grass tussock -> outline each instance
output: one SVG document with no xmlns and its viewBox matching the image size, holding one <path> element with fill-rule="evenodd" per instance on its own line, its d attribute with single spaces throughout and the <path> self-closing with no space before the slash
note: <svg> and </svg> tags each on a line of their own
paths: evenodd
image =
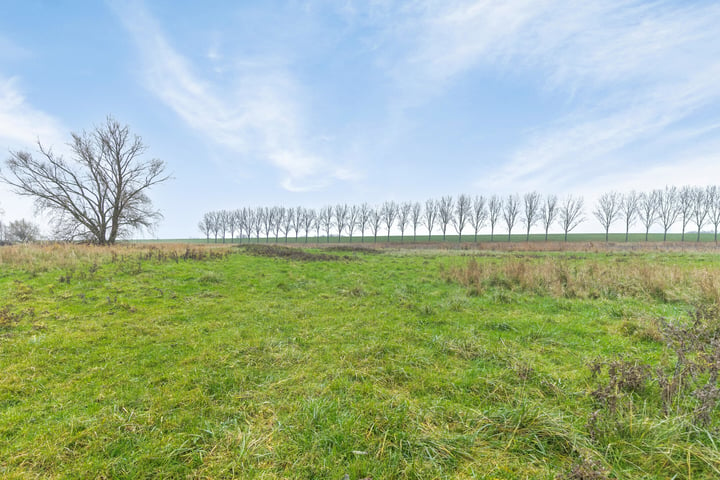
<svg viewBox="0 0 720 480">
<path fill-rule="evenodd" d="M 491 261 L 472 257 L 463 264 L 443 269 L 444 278 L 467 287 L 469 295 L 480 295 L 493 288 L 554 297 L 594 299 L 600 298 L 615 299 L 624 297 L 657 300 L 665 302 L 679 301 L 720 304 L 720 270 L 708 268 L 685 268 L 679 265 L 661 265 L 644 262 L 612 262 L 596 260 L 577 261 L 558 258 L 507 258 Z"/>
</svg>

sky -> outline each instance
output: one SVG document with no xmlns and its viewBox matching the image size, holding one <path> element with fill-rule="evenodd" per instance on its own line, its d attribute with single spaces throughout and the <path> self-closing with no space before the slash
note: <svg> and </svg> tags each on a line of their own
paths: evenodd
<svg viewBox="0 0 720 480">
<path fill-rule="evenodd" d="M 6 159 L 13 150 L 37 151 L 37 140 L 66 155 L 70 133 L 93 129 L 111 115 L 141 137 L 149 148 L 145 156 L 164 160 L 173 179 L 149 191 L 152 201 L 165 217 L 154 231 L 137 235 L 162 238 L 201 237 L 197 224 L 205 211 L 271 205 L 318 207 L 339 203 L 420 201 L 444 195 L 503 195 L 533 191 L 548 194 L 585 196 L 589 220 L 593 201 L 602 192 L 720 183 L 720 3 L 715 1 L 543 0 L 407 0 L 209 1 L 170 0 L 86 1 L 0 0 L 0 150 Z M 1 221 L 28 218 L 43 223 L 28 199 L 18 197 L 2 184 L 0 194 Z M 582 229 L 600 232 L 600 225 L 590 219 Z"/>
</svg>

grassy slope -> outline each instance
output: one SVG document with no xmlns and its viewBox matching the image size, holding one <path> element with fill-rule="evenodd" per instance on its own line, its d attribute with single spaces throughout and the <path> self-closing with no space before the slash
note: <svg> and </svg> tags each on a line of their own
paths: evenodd
<svg viewBox="0 0 720 480">
<path fill-rule="evenodd" d="M 455 255 L 398 253 L 350 254 L 352 261 L 310 262 L 236 254 L 217 260 L 141 261 L 130 259 L 60 268 L 2 267 L 0 297 L 7 308 L 0 316 L 0 467 L 2 477 L 97 478 L 342 478 L 346 472 L 352 478 L 553 478 L 583 455 L 605 455 L 604 465 L 620 478 L 711 478 L 717 465 L 705 446 L 714 439 L 695 439 L 649 420 L 601 447 L 588 438 L 586 424 L 596 406 L 588 395 L 593 386 L 587 365 L 594 359 L 624 353 L 658 362 L 663 344 L 628 332 L 627 327 L 657 316 L 683 317 L 684 303 L 636 299 L 567 299 L 494 288 L 469 296 L 466 288 L 445 279 L 441 271 L 466 260 Z M 711 254 L 672 254 L 661 261 L 689 269 L 719 264 Z M 617 256 L 583 254 L 603 262 L 617 261 Z M 632 261 L 651 262 L 661 259 L 641 254 Z"/>
</svg>

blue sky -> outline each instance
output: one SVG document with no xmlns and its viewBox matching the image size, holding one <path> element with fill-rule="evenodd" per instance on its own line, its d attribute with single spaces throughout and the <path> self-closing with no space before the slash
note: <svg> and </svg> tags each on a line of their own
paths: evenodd
<svg viewBox="0 0 720 480">
<path fill-rule="evenodd" d="M 589 203 L 601 192 L 720 182 L 720 4 L 713 1 L 623 1 L 511 0 L 501 1 L 270 1 L 256 2 L 3 0 L 0 18 L 0 149 L 33 149 L 37 138 L 61 152 L 70 132 L 94 127 L 110 114 L 142 136 L 152 156 L 165 160 L 175 179 L 150 192 L 165 218 L 153 235 L 164 238 L 198 236 L 197 221 L 208 210 L 275 204 L 319 207 L 326 204 L 418 200 L 449 194 L 504 194 L 536 190 L 543 193 L 584 195 Z M 4 221 L 33 216 L 31 204 L 0 186 L 0 200 Z M 583 229 L 600 230 L 590 220 Z"/>
</svg>

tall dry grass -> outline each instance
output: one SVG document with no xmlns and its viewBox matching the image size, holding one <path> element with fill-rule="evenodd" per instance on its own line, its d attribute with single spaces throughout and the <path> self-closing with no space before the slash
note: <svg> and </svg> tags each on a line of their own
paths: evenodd
<svg viewBox="0 0 720 480">
<path fill-rule="evenodd" d="M 43 271 L 55 268 L 66 269 L 85 264 L 99 264 L 116 261 L 135 260 L 141 259 L 148 260 L 171 260 L 183 258 L 202 259 L 225 255 L 231 251 L 232 246 L 217 244 L 195 244 L 191 245 L 178 243 L 156 244 L 138 244 L 124 243 L 111 246 L 100 246 L 84 244 L 66 243 L 47 243 L 43 244 L 25 244 L 0 247 L 0 266 L 4 266 L 34 271 Z"/>
<path fill-rule="evenodd" d="M 443 273 L 446 279 L 457 282 L 467 287 L 470 294 L 480 294 L 490 288 L 500 288 L 556 297 L 577 298 L 613 298 L 626 297 L 654 299 L 664 301 L 681 301 L 720 304 L 720 270 L 708 268 L 690 268 L 679 266 L 658 265 L 643 261 L 615 262 L 596 260 L 585 260 L 581 261 L 553 258 L 508 258 L 495 261 L 480 261 L 473 257 L 462 265 L 446 268 Z"/>
</svg>

